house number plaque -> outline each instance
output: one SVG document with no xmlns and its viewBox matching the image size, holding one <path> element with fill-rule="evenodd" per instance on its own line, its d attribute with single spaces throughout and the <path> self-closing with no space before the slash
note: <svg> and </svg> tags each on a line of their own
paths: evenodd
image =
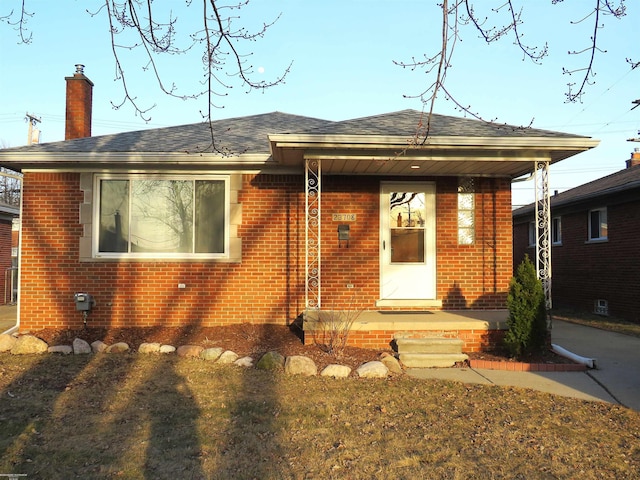
<svg viewBox="0 0 640 480">
<path fill-rule="evenodd" d="M 336 213 L 332 214 L 332 220 L 335 222 L 355 222 L 356 220 L 356 214 L 352 213 Z"/>
</svg>

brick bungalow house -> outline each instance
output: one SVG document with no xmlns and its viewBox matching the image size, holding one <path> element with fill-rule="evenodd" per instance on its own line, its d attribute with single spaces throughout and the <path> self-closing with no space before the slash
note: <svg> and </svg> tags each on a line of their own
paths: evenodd
<svg viewBox="0 0 640 480">
<path fill-rule="evenodd" d="M 640 149 L 636 148 L 624 169 L 613 174 L 552 196 L 550 201 L 552 221 L 551 235 L 552 255 L 553 306 L 570 308 L 605 315 L 611 315 L 640 323 L 640 297 L 637 290 L 640 285 L 640 255 L 637 248 L 640 235 Z M 531 258 L 535 258 L 534 208 L 530 205 L 513 211 L 514 261 L 517 265 L 527 253 Z"/>
<path fill-rule="evenodd" d="M 538 161 L 554 163 L 598 145 L 588 137 L 434 115 L 428 140 L 421 140 L 423 113 L 409 110 L 338 122 L 276 112 L 190 125 L 90 137 L 92 84 L 81 70 L 67 78 L 67 140 L 0 151 L 0 164 L 24 172 L 20 273 L 19 329 L 31 331 L 47 327 L 82 327 L 83 315 L 75 308 L 74 293 L 90 293 L 96 302 L 87 317 L 89 326 L 211 326 L 242 322 L 289 324 L 303 316 L 305 330 L 313 325 L 312 312 L 363 310 L 350 336 L 351 344 L 387 348 L 397 330 L 462 338 L 467 351 L 479 350 L 499 337 L 506 317 L 505 299 L 512 268 L 511 179 L 532 171 Z"/>
</svg>

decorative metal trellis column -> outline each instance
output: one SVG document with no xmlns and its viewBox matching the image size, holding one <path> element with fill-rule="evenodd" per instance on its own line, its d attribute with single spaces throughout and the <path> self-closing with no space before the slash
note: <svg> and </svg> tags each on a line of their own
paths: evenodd
<svg viewBox="0 0 640 480">
<path fill-rule="evenodd" d="M 550 201 L 549 178 L 549 161 L 537 161 L 535 164 L 534 176 L 535 180 L 535 222 L 536 244 L 536 269 L 538 277 L 542 282 L 545 298 L 545 304 L 547 312 L 547 319 L 548 327 L 551 328 L 551 317 L 550 312 L 552 305 L 551 285 L 552 281 L 551 250 L 551 216 Z"/>
<path fill-rule="evenodd" d="M 305 159 L 305 204 L 306 208 L 305 215 L 305 274 L 306 278 L 305 289 L 305 317 L 308 310 L 321 310 L 321 222 L 320 218 L 321 210 L 321 161 Z"/>
</svg>

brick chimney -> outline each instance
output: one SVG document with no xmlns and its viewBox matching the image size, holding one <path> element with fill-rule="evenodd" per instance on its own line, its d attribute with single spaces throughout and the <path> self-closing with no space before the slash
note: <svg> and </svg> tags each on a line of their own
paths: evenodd
<svg viewBox="0 0 640 480">
<path fill-rule="evenodd" d="M 65 140 L 88 137 L 91 137 L 92 107 L 92 95 L 93 83 L 84 74 L 84 65 L 77 64 L 75 74 L 71 77 L 65 77 L 66 85 L 66 111 L 65 134 Z"/>
<path fill-rule="evenodd" d="M 640 165 L 640 148 L 635 148 L 633 153 L 632 154 L 630 159 L 626 161 L 626 164 L 627 168 L 636 167 L 634 166 Z"/>
</svg>

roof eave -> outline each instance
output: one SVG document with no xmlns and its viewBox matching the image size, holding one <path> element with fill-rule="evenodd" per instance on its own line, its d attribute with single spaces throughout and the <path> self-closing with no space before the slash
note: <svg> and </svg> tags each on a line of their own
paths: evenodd
<svg viewBox="0 0 640 480">
<path fill-rule="evenodd" d="M 173 168 L 182 168 L 192 170 L 231 168 L 239 169 L 248 168 L 260 168 L 274 164 L 272 157 L 268 153 L 231 155 L 227 156 L 218 154 L 206 153 L 181 153 L 133 152 L 75 152 L 71 153 L 61 152 L 46 153 L 42 152 L 15 152 L 10 155 L 0 155 L 0 165 L 13 169 L 24 170 L 82 169 L 129 168 L 152 168 L 156 169 Z"/>
<path fill-rule="evenodd" d="M 452 136 L 430 137 L 423 142 L 416 143 L 412 138 L 393 136 L 357 135 L 269 134 L 270 147 L 274 160 L 281 165 L 302 165 L 305 159 L 325 160 L 349 160 L 378 162 L 388 160 L 399 162 L 405 161 L 444 162 L 473 162 L 477 164 L 484 162 L 500 162 L 511 165 L 507 173 L 503 172 L 500 176 L 514 178 L 531 172 L 534 168 L 533 163 L 540 160 L 554 163 L 595 147 L 600 141 L 585 137 L 476 137 Z M 483 173 L 479 170 L 473 174 Z M 453 170 L 449 174 L 456 174 Z"/>
</svg>

